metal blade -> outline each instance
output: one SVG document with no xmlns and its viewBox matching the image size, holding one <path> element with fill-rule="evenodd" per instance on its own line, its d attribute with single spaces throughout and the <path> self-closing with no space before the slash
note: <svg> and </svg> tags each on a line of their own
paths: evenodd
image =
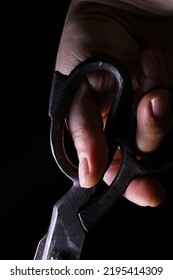
<svg viewBox="0 0 173 280">
<path fill-rule="evenodd" d="M 81 224 L 80 220 L 78 216 L 78 211 L 81 206 L 89 200 L 96 188 L 86 189 L 82 188 L 79 186 L 72 186 L 70 190 L 54 205 L 51 221 L 47 235 L 40 241 L 36 252 L 35 259 L 50 260 L 71 259 L 75 260 L 80 258 L 80 256 L 85 238 L 86 233 Z"/>
</svg>

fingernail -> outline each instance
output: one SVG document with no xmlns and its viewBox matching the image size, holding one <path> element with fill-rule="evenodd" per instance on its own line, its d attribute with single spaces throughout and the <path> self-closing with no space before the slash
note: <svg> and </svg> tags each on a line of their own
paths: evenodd
<svg viewBox="0 0 173 280">
<path fill-rule="evenodd" d="M 163 117 L 168 115 L 170 113 L 171 107 L 171 97 L 170 93 L 166 90 L 162 90 L 161 93 L 151 100 L 151 104 L 153 115 L 156 119 L 159 119 Z"/>
<path fill-rule="evenodd" d="M 85 188 L 90 187 L 88 184 L 88 179 L 87 179 L 89 175 L 89 166 L 88 161 L 86 157 L 84 157 L 80 159 L 79 166 L 79 178 L 81 187 Z"/>
<path fill-rule="evenodd" d="M 151 51 L 152 52 L 147 52 L 147 54 L 143 55 L 140 60 L 141 60 L 140 63 L 141 61 L 141 66 L 143 73 L 145 77 L 151 79 L 157 76 L 158 74 L 159 68 L 159 64 L 158 59 L 155 53 Z"/>
</svg>

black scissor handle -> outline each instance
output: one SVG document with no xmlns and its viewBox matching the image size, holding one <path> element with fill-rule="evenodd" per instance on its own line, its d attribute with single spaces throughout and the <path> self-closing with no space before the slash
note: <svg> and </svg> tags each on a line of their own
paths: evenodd
<svg viewBox="0 0 173 280">
<path fill-rule="evenodd" d="M 66 153 L 64 145 L 64 122 L 71 102 L 78 86 L 83 78 L 85 78 L 89 73 L 100 70 L 110 72 L 115 79 L 117 85 L 117 89 L 115 94 L 115 98 L 112 104 L 105 129 L 109 150 L 109 163 L 111 162 L 115 151 L 118 147 L 118 143 L 114 135 L 120 135 L 127 134 L 127 130 L 129 126 L 130 115 L 133 101 L 133 90 L 130 76 L 127 70 L 119 61 L 108 58 L 93 58 L 85 61 L 80 64 L 66 77 L 57 71 L 54 73 L 49 106 L 49 114 L 51 117 L 51 126 L 50 133 L 52 152 L 56 162 L 62 171 L 74 182 L 78 182 L 78 168 L 71 162 Z"/>
</svg>

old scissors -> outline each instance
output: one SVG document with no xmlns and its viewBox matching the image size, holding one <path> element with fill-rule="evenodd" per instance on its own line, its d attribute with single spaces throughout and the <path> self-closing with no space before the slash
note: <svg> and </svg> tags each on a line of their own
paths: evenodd
<svg viewBox="0 0 173 280">
<path fill-rule="evenodd" d="M 51 220 L 48 232 L 44 238 L 39 242 L 34 259 L 51 260 L 55 260 L 80 259 L 83 246 L 87 233 L 92 227 L 112 206 L 125 190 L 132 179 L 139 176 L 143 176 L 163 172 L 168 169 L 173 167 L 173 151 L 172 147 L 173 139 L 173 131 L 171 130 L 166 136 L 160 147 L 154 152 L 148 153 L 140 160 L 136 157 L 135 151 L 136 114 L 138 103 L 133 106 L 133 89 L 130 75 L 125 67 L 118 61 L 113 58 L 101 58 L 90 58 L 80 64 L 66 77 L 55 70 L 51 91 L 49 107 L 49 114 L 51 118 L 50 138 L 52 151 L 55 160 L 59 167 L 73 182 L 72 186 L 57 202 L 54 206 Z M 107 141 L 109 149 L 109 159 L 105 172 L 109 166 L 118 147 L 120 147 L 122 155 L 122 159 L 118 173 L 109 187 L 102 179 L 95 187 L 88 189 L 81 188 L 78 179 L 78 168 L 69 158 L 64 146 L 64 132 L 65 120 L 69 107 L 79 83 L 87 74 L 98 70 L 107 71 L 112 74 L 115 79 L 117 90 L 109 112 L 104 131 Z M 172 88 L 160 86 L 162 88 Z"/>
</svg>

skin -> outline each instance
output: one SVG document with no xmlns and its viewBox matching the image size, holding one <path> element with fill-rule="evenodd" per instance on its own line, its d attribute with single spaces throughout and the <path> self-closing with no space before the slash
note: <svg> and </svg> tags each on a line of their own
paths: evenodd
<svg viewBox="0 0 173 280">
<path fill-rule="evenodd" d="M 157 7 L 155 16 L 152 8 L 152 13 L 147 12 L 148 8 L 144 9 L 144 3 L 141 9 L 132 6 L 123 2 L 133 2 L 131 1 L 115 1 L 111 0 L 107 1 L 81 1 L 73 0 L 71 4 L 66 19 L 57 56 L 56 69 L 62 73 L 68 75 L 75 66 L 89 57 L 100 55 L 108 55 L 118 59 L 127 67 L 131 74 L 134 87 L 134 99 L 156 86 L 173 84 L 173 18 L 168 16 L 163 18 L 159 13 L 159 6 L 155 3 Z M 82 82 L 78 88 L 68 114 L 67 119 L 67 124 L 76 148 L 79 160 L 79 178 L 82 187 L 91 187 L 96 184 L 103 174 L 106 164 L 108 156 L 108 149 L 103 129 L 112 99 L 115 93 L 115 83 L 111 76 L 103 72 L 89 74 Z M 145 95 L 139 104 L 137 114 L 136 148 L 139 158 L 144 153 L 157 149 L 167 132 L 172 128 L 173 120 L 171 113 L 171 103 L 172 99 L 169 92 L 161 89 L 151 91 Z M 124 194 L 125 197 L 135 203 L 142 206 L 155 206 L 161 203 L 164 198 L 164 188 L 155 178 L 151 177 L 134 179 L 131 183 Z M 118 170 L 121 157 L 121 152 L 118 150 L 110 167 L 103 178 L 109 185 Z M 165 1 L 167 8 L 164 9 L 164 15 L 167 11 L 170 16 L 169 1 Z M 119 6 L 117 2 L 121 2 Z"/>
</svg>

